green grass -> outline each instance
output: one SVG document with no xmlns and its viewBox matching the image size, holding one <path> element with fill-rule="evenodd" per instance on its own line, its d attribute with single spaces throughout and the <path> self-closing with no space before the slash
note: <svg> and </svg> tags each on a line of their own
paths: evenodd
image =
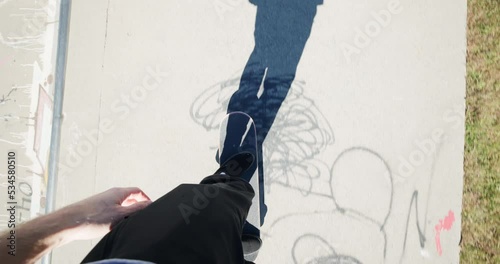
<svg viewBox="0 0 500 264">
<path fill-rule="evenodd" d="M 467 40 L 468 44 L 467 61 L 467 100 L 464 169 L 465 173 L 464 181 L 462 220 L 461 263 L 500 263 L 500 206 L 500 73 L 500 0 L 468 0 L 468 21 Z"/>
</svg>

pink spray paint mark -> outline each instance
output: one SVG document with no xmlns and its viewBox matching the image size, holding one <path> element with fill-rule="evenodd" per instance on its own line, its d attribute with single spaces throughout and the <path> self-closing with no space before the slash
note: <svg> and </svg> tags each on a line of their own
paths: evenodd
<svg viewBox="0 0 500 264">
<path fill-rule="evenodd" d="M 440 219 L 438 224 L 435 227 L 436 234 L 435 235 L 435 240 L 438 253 L 441 257 L 442 253 L 442 248 L 440 240 L 440 235 L 442 230 L 449 231 L 451 228 L 455 219 L 454 214 L 450 209 L 447 216 L 446 215 L 444 219 Z"/>
</svg>

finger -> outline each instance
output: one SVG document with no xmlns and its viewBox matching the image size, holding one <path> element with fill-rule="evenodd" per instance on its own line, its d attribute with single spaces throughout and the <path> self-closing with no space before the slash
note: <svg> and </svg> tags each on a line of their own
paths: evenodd
<svg viewBox="0 0 500 264">
<path fill-rule="evenodd" d="M 138 202 L 136 199 L 131 199 L 129 198 L 127 199 L 121 203 L 121 206 L 125 206 L 126 207 L 134 204 Z"/>
<path fill-rule="evenodd" d="M 136 187 L 129 187 L 127 188 L 117 188 L 118 195 L 120 199 L 119 203 L 121 204 L 124 200 L 128 199 L 132 195 L 133 198 L 139 201 L 146 201 L 151 200 L 140 188 Z"/>
<path fill-rule="evenodd" d="M 143 193 L 141 192 L 139 193 L 133 193 L 129 195 L 126 199 L 134 199 L 140 202 L 145 201 L 150 201 L 150 198 Z"/>
<path fill-rule="evenodd" d="M 149 201 L 144 201 L 142 202 L 138 202 L 126 207 L 123 207 L 124 217 L 129 215 L 135 212 L 143 209 L 150 205 L 153 202 Z"/>
</svg>

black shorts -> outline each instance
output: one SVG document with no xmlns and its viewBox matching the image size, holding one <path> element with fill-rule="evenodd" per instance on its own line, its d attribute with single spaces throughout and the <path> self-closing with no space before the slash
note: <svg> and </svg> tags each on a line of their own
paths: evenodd
<svg viewBox="0 0 500 264">
<path fill-rule="evenodd" d="M 146 208 L 131 215 L 117 224 L 90 252 L 81 262 L 84 263 L 113 258 L 142 260 L 159 263 L 245 263 L 241 241 L 242 230 L 254 193 L 252 187 L 242 179 L 225 175 L 213 175 L 205 178 L 200 184 L 182 184 L 154 202 Z"/>
</svg>

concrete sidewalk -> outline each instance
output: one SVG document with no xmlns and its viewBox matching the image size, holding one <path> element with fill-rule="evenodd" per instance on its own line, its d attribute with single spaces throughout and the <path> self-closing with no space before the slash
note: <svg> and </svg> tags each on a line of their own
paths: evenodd
<svg viewBox="0 0 500 264">
<path fill-rule="evenodd" d="M 302 55 L 292 87 L 264 144 L 266 202 L 269 210 L 263 229 L 264 244 L 257 263 L 438 263 L 459 263 L 459 253 L 464 127 L 466 2 L 390 0 L 326 1 L 318 7 L 311 33 Z M 214 158 L 218 142 L 218 124 L 225 114 L 229 97 L 238 87 L 240 76 L 254 46 L 253 33 L 257 8 L 244 0 L 186 1 L 105 1 L 73 1 L 64 108 L 64 121 L 58 189 L 58 208 L 114 186 L 139 186 L 154 200 L 183 182 L 197 182 L 218 168 Z M 53 263 L 74 263 L 80 261 L 97 241 L 70 244 L 54 251 Z"/>
</svg>

